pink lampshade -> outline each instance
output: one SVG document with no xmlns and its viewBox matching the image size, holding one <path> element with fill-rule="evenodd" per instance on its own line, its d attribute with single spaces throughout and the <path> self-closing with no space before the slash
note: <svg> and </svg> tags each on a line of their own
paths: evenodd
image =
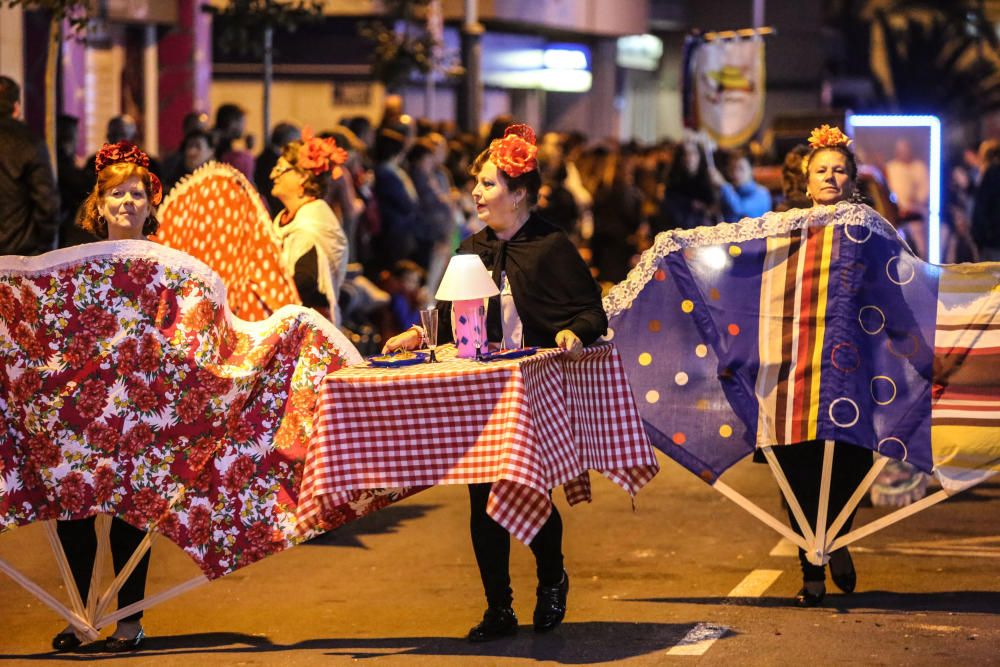
<svg viewBox="0 0 1000 667">
<path fill-rule="evenodd" d="M 452 257 L 435 296 L 436 300 L 456 301 L 486 298 L 497 295 L 499 290 L 479 256 L 474 254 L 459 254 Z"/>
</svg>

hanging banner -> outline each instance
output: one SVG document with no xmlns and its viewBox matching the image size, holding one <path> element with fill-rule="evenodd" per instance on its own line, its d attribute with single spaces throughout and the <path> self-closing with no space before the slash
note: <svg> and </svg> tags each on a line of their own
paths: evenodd
<svg viewBox="0 0 1000 667">
<path fill-rule="evenodd" d="M 693 50 L 688 71 L 692 85 L 694 118 L 697 129 L 706 130 L 722 149 L 736 147 L 747 142 L 760 126 L 764 110 L 765 86 L 764 44 L 760 35 L 746 39 L 720 39 L 700 42 Z"/>
</svg>

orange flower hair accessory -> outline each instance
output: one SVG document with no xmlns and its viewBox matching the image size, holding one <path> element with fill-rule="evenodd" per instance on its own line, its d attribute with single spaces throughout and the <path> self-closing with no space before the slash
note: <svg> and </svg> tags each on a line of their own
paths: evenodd
<svg viewBox="0 0 1000 667">
<path fill-rule="evenodd" d="M 817 128 L 813 129 L 808 141 L 811 149 L 823 148 L 841 146 L 846 148 L 853 142 L 837 127 L 831 127 L 828 123 Z"/>
<path fill-rule="evenodd" d="M 525 124 L 514 124 L 506 128 L 503 138 L 492 140 L 489 149 L 489 160 L 508 176 L 514 178 L 518 177 L 537 168 L 536 156 L 538 151 L 535 134 L 531 127 Z"/>
<path fill-rule="evenodd" d="M 98 173 L 110 164 L 125 162 L 132 163 L 147 169 L 150 163 L 148 155 L 134 144 L 123 140 L 115 144 L 105 143 L 95 157 L 95 172 Z M 159 178 L 149 171 L 151 192 L 149 193 L 150 201 L 154 206 L 158 206 L 162 201 L 163 189 Z"/>
<path fill-rule="evenodd" d="M 333 179 L 338 179 L 342 173 L 341 166 L 348 160 L 348 154 L 346 150 L 338 146 L 333 138 L 321 138 L 314 136 L 311 128 L 304 128 L 302 136 L 302 144 L 298 151 L 296 166 L 310 172 L 315 176 L 320 176 L 325 172 L 329 171 Z"/>
</svg>

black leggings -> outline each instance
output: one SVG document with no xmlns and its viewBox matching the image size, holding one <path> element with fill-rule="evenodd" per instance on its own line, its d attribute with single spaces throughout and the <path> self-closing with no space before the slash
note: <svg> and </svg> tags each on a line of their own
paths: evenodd
<svg viewBox="0 0 1000 667">
<path fill-rule="evenodd" d="M 774 446 L 773 451 L 811 527 L 815 532 L 820 489 L 824 444 L 821 440 L 784 446 Z M 872 451 L 864 448 L 839 442 L 834 445 L 827 519 L 827 529 L 832 524 L 872 465 Z M 825 580 L 825 567 L 814 565 L 807 560 L 804 549 L 798 551 L 804 582 L 821 582 Z M 855 507 L 840 532 L 841 536 L 850 530 L 856 509 Z M 798 524 L 789 505 L 788 512 L 790 524 L 797 531 Z"/>
<path fill-rule="evenodd" d="M 57 521 L 57 532 L 66 555 L 78 590 L 85 606 L 87 601 L 97 547 L 97 539 L 95 527 L 95 516 L 84 519 L 69 521 Z M 121 571 L 147 533 L 114 516 L 110 530 L 110 546 L 116 575 Z M 150 554 L 148 550 L 118 592 L 118 609 L 123 608 L 143 599 Z M 144 612 L 140 611 L 120 620 L 123 622 L 134 622 L 140 620 Z"/>
<path fill-rule="evenodd" d="M 485 511 L 492 484 L 486 483 L 469 485 L 470 503 L 470 529 L 472 542 L 486 597 L 488 606 L 498 608 L 510 607 L 513 599 L 509 573 L 510 535 L 507 530 L 494 521 Z M 550 516 L 531 542 L 530 547 L 535 556 L 538 585 L 551 586 L 560 583 L 563 575 L 562 532 L 561 516 L 553 503 Z"/>
</svg>

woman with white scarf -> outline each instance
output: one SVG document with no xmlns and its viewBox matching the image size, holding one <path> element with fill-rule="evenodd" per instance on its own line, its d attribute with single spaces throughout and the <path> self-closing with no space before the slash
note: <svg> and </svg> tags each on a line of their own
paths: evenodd
<svg viewBox="0 0 1000 667">
<path fill-rule="evenodd" d="M 329 179 L 342 177 L 340 165 L 346 161 L 348 154 L 331 139 L 319 139 L 306 129 L 301 140 L 288 143 L 270 174 L 272 193 L 285 207 L 274 217 L 273 230 L 281 247 L 283 264 L 292 275 L 303 304 L 325 313 L 336 324 L 341 323 L 338 302 L 340 289 L 345 279 L 348 260 L 348 242 L 340 222 L 323 198 Z"/>
</svg>

